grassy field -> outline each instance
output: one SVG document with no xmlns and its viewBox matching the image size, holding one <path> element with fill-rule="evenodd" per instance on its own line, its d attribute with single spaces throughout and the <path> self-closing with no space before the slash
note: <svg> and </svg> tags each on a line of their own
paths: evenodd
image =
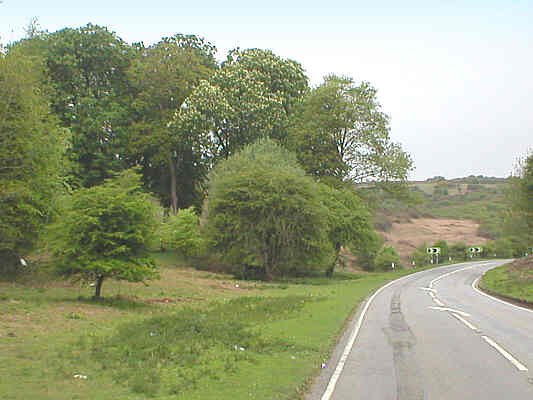
<svg viewBox="0 0 533 400">
<path fill-rule="evenodd" d="M 199 399 L 298 399 L 308 381 L 320 369 L 320 365 L 328 356 L 345 321 L 357 305 L 376 287 L 407 272 L 360 274 L 337 274 L 333 279 L 317 278 L 268 283 L 238 281 L 226 276 L 199 271 L 177 265 L 172 255 L 160 255 L 161 278 L 148 286 L 108 281 L 103 286 L 104 301 L 96 303 L 91 300 L 92 288 L 62 281 L 40 284 L 0 283 L 0 391 L 3 399 Z"/>
<path fill-rule="evenodd" d="M 484 276 L 481 282 L 481 287 L 493 293 L 521 301 L 527 302 L 533 305 L 533 256 L 518 260 L 510 264 L 493 269 L 487 272 Z"/>
</svg>

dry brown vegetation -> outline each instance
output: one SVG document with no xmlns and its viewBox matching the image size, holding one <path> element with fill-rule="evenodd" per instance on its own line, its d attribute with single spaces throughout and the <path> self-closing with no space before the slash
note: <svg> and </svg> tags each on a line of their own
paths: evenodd
<svg viewBox="0 0 533 400">
<path fill-rule="evenodd" d="M 425 243 L 429 245 L 433 244 L 436 240 L 446 240 L 449 244 L 461 242 L 472 245 L 485 243 L 488 240 L 478 235 L 479 224 L 470 220 L 422 218 L 398 222 L 393 222 L 392 226 L 388 232 L 380 232 L 385 240 L 386 244 L 393 246 L 399 253 L 404 261 L 419 246 Z"/>
</svg>

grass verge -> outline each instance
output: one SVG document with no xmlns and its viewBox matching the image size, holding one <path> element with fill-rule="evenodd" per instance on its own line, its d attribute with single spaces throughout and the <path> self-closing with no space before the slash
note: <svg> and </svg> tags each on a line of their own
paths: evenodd
<svg viewBox="0 0 533 400">
<path fill-rule="evenodd" d="M 526 303 L 533 307 L 533 257 L 531 256 L 526 258 L 517 260 L 509 264 L 490 270 L 485 274 L 480 282 L 481 288 L 491 293 L 514 300 Z"/>
<path fill-rule="evenodd" d="M 275 283 L 241 282 L 228 277 L 194 270 L 175 265 L 172 257 L 164 255 L 159 260 L 162 265 L 162 279 L 145 286 L 107 281 L 103 290 L 106 302 L 89 302 L 92 288 L 72 285 L 65 282 L 52 282 L 41 284 L 0 283 L 0 391 L 3 399 L 189 399 L 295 399 L 301 396 L 309 379 L 319 370 L 321 362 L 327 358 L 345 321 L 361 301 L 372 291 L 389 280 L 405 275 L 407 271 L 358 274 L 338 274 L 335 279 L 313 278 Z"/>
</svg>

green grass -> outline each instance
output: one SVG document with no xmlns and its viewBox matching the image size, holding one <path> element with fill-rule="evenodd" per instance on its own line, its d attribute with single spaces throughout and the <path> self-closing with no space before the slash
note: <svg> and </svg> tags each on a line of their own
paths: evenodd
<svg viewBox="0 0 533 400">
<path fill-rule="evenodd" d="M 488 290 L 489 292 L 521 301 L 527 302 L 533 305 L 533 260 L 530 256 L 529 261 L 522 260 L 490 270 L 483 277 L 480 284 L 482 288 Z"/>
<path fill-rule="evenodd" d="M 102 293 L 108 300 L 100 302 L 89 301 L 91 288 L 77 286 L 71 287 L 63 282 L 52 282 L 47 285 L 0 283 L 0 389 L 3 399 L 196 399 L 292 399 L 299 398 L 309 379 L 319 371 L 321 362 L 327 358 L 346 319 L 368 294 L 386 281 L 404 275 L 406 271 L 357 275 L 339 274 L 336 279 L 312 278 L 272 283 L 236 281 L 226 276 L 202 272 L 173 265 L 173 257 L 167 255 L 162 258 L 162 279 L 147 286 L 106 281 Z M 87 379 L 74 379 L 75 374 L 87 375 Z"/>
</svg>

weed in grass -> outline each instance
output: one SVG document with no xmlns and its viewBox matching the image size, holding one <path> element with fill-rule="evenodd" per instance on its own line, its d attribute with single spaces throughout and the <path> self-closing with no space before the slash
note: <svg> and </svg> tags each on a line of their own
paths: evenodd
<svg viewBox="0 0 533 400">
<path fill-rule="evenodd" d="M 291 349 L 296 352 L 310 349 L 300 349 L 288 340 L 262 336 L 260 324 L 290 318 L 295 315 L 309 302 L 320 301 L 318 297 L 304 296 L 268 297 L 244 297 L 221 303 L 216 303 L 203 311 L 192 308 L 185 308 L 173 314 L 158 316 L 120 326 L 112 337 L 94 337 L 88 346 L 92 357 L 100 363 L 105 370 L 112 371 L 115 381 L 128 386 L 135 392 L 150 396 L 158 394 L 168 394 L 175 395 L 192 390 L 204 379 L 218 380 L 227 375 L 235 372 L 241 362 L 255 362 L 256 356 Z M 77 344 L 85 347 L 88 343 L 85 339 Z"/>
</svg>

